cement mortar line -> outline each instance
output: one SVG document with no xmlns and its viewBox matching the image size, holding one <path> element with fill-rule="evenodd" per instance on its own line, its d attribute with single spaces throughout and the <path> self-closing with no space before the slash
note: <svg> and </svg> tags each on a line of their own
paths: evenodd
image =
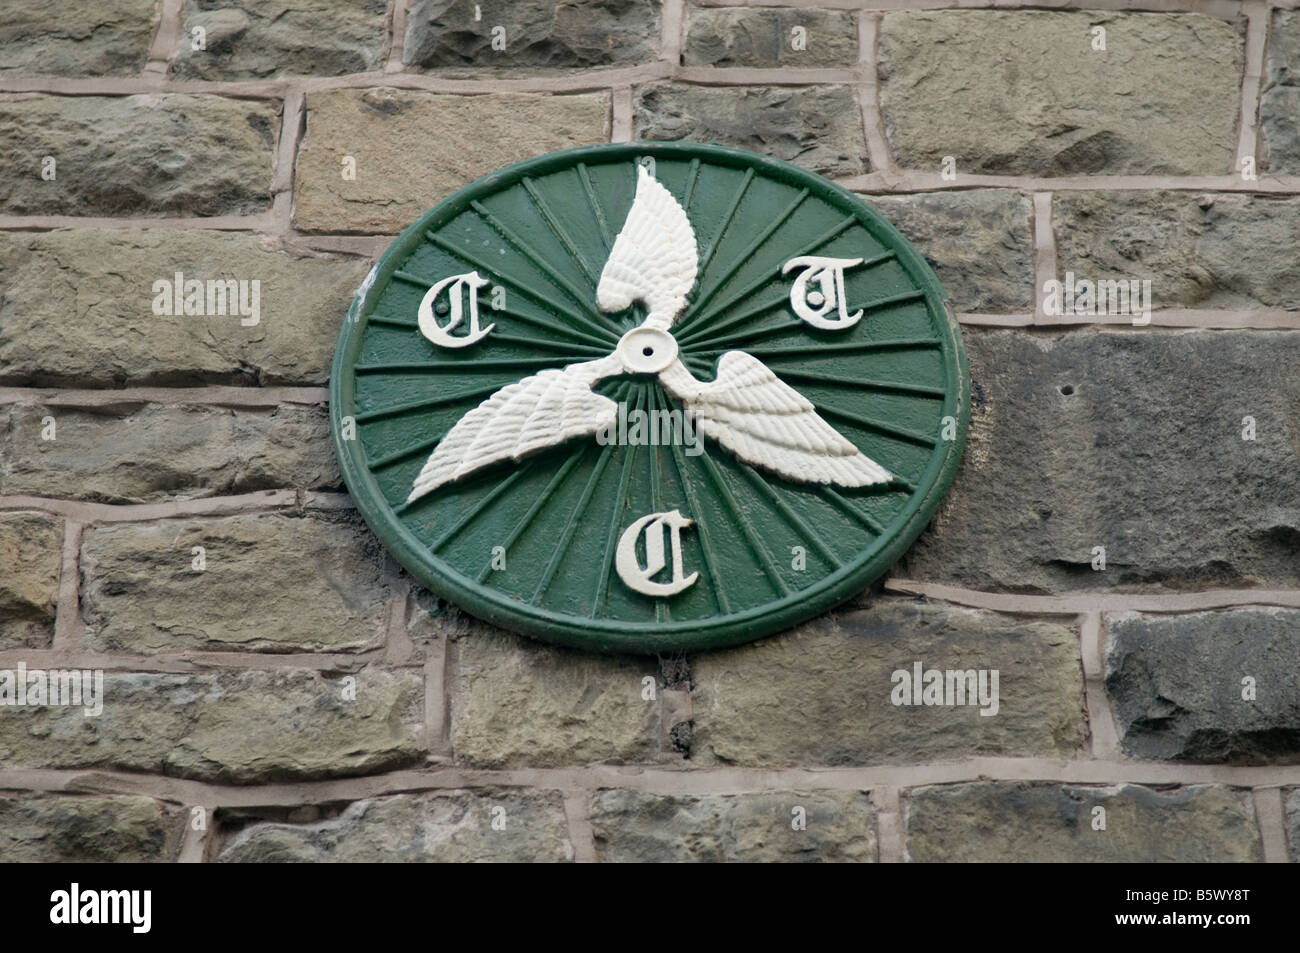
<svg viewBox="0 0 1300 953">
<path fill-rule="evenodd" d="M 0 215 L 0 231 L 45 231 L 71 228 L 117 230 L 142 229 L 160 230 L 171 229 L 262 232 L 274 235 L 280 228 L 272 201 L 266 211 L 253 214 L 204 217 L 84 217 L 60 215 L 36 215 L 32 216 Z"/>
<path fill-rule="evenodd" d="M 569 840 L 574 852 L 574 861 L 580 863 L 594 863 L 599 860 L 594 841 L 594 832 L 590 817 L 590 795 L 585 791 L 567 792 L 564 796 L 563 804 L 569 835 Z"/>
<path fill-rule="evenodd" d="M 631 86 L 619 86 L 611 91 L 608 138 L 612 143 L 628 143 L 634 140 L 633 94 Z"/>
<path fill-rule="evenodd" d="M 1044 758 L 980 757 L 961 761 L 857 767 L 688 768 L 659 765 L 597 765 L 557 768 L 480 769 L 440 764 L 361 777 L 265 784 L 233 785 L 105 769 L 0 768 L 0 790 L 58 793 L 141 795 L 182 804 L 238 808 L 277 806 L 292 807 L 335 801 L 350 801 L 409 792 L 496 789 L 539 789 L 587 796 L 603 789 L 633 790 L 660 796 L 721 796 L 785 792 L 898 790 L 902 794 L 926 786 L 984 782 L 1029 782 L 1105 786 L 1132 784 L 1148 786 L 1220 785 L 1246 789 L 1280 789 L 1300 786 L 1300 765 L 1211 765 L 1133 760 L 1061 760 Z"/>
<path fill-rule="evenodd" d="M 1287 838 L 1284 798 L 1283 791 L 1279 788 L 1256 789 L 1252 792 L 1257 824 L 1260 832 L 1265 863 L 1286 863 L 1290 862 Z M 1296 845 L 1299 851 L 1300 845 Z"/>
<path fill-rule="evenodd" d="M 858 69 L 861 79 L 855 88 L 862 117 L 869 166 L 872 172 L 884 177 L 894 174 L 896 170 L 886 136 L 880 102 L 878 75 L 876 66 L 879 26 L 879 18 L 864 13 L 858 15 L 857 22 L 859 45 Z"/>
<path fill-rule="evenodd" d="M 1057 268 L 1057 254 L 1053 218 L 1053 197 L 1051 192 L 1035 192 L 1032 197 L 1032 238 L 1034 250 L 1035 285 L 1033 292 L 1034 322 L 1040 322 L 1046 319 L 1042 297 L 1039 292 L 1050 281 L 1055 280 Z"/>
<path fill-rule="evenodd" d="M 1108 636 L 1102 625 L 1101 612 L 1084 612 L 1080 618 L 1081 659 L 1084 677 L 1084 700 L 1088 716 L 1091 751 L 1094 758 L 1101 760 L 1120 760 L 1123 756 L 1117 724 L 1104 683 Z"/>
<path fill-rule="evenodd" d="M 663 0 L 661 11 L 660 59 L 674 69 L 679 66 L 685 45 L 686 21 L 685 9 L 686 5 L 685 0 Z"/>
<path fill-rule="evenodd" d="M 383 72 L 399 72 L 403 68 L 402 61 L 404 54 L 405 34 L 409 13 L 409 6 L 406 0 L 389 0 L 385 21 L 386 40 L 384 50 L 380 53 L 384 63 Z"/>
<path fill-rule="evenodd" d="M 84 628 L 79 606 L 80 574 L 79 566 L 84 524 L 68 518 L 63 525 L 63 545 L 56 603 L 55 625 L 50 648 L 55 651 L 74 651 L 79 644 Z"/>
<path fill-rule="evenodd" d="M 450 719 L 448 710 L 450 699 L 450 667 L 447 662 L 446 639 L 440 637 L 438 647 L 426 648 L 424 674 L 425 698 L 426 749 L 432 754 L 451 758 L 453 754 L 450 737 Z"/>
<path fill-rule="evenodd" d="M 1254 181 L 1244 181 L 1238 174 L 1158 175 L 1128 174 L 1090 174 L 1053 177 L 1022 174 L 977 174 L 958 172 L 955 180 L 943 180 L 941 173 L 911 169 L 887 173 L 872 172 L 863 175 L 833 178 L 835 183 L 851 191 L 867 194 L 892 194 L 914 192 L 960 191 L 982 188 L 1005 188 L 1029 193 L 1045 191 L 1194 191 L 1242 193 L 1286 196 L 1300 194 L 1300 176 L 1263 173 Z"/>
<path fill-rule="evenodd" d="M 1300 590 L 1215 590 L 1181 593 L 1163 592 L 1159 593 L 1088 591 L 1065 595 L 1036 595 L 979 591 L 938 583 L 930 583 L 904 579 L 888 579 L 885 584 L 886 591 L 921 596 L 968 607 L 1015 614 L 1076 615 L 1089 612 L 1189 613 L 1249 606 L 1300 608 Z"/>
<path fill-rule="evenodd" d="M 903 814 L 903 802 L 901 789 L 893 786 L 879 785 L 871 790 L 870 799 L 876 811 L 877 861 L 881 863 L 901 863 L 906 861 L 906 838 Z"/>
<path fill-rule="evenodd" d="M 1237 176 L 1072 176 L 1057 179 L 1027 176 L 959 175 L 956 181 L 946 181 L 932 172 L 876 170 L 866 174 L 832 179 L 835 184 L 864 196 L 940 192 L 957 192 L 980 188 L 1004 189 L 1029 193 L 1047 191 L 1200 191 L 1284 196 L 1300 195 L 1300 176 L 1264 175 L 1254 182 L 1244 182 Z M 274 198 L 268 210 L 248 215 L 147 217 L 129 217 L 46 215 L 0 215 L 0 231 L 45 231 L 57 229 L 199 229 L 258 232 L 277 236 L 285 231 L 283 210 L 276 207 Z M 294 236 L 317 241 L 377 240 L 380 236 L 361 234 L 293 231 Z M 875 162 L 887 147 L 878 121 L 867 124 L 869 157 Z M 398 232 L 385 237 L 391 242 Z"/>
<path fill-rule="evenodd" d="M 214 406 L 245 409 L 254 408 L 272 409 L 285 405 L 308 406 L 328 403 L 328 389 L 323 387 L 290 386 L 247 387 L 227 385 L 211 385 L 192 387 L 132 387 L 116 389 L 69 389 L 38 387 L 0 387 L 0 404 L 26 404 L 77 408 L 108 407 L 127 404 L 163 404 L 171 406 Z"/>
<path fill-rule="evenodd" d="M 270 80 L 181 80 L 149 76 L 85 78 L 62 77 L 49 74 L 6 75 L 0 78 L 0 93 L 23 93 L 72 96 L 123 96 L 147 94 L 209 95 L 251 99 L 282 99 L 292 87 L 309 94 L 334 90 L 392 88 L 440 93 L 475 95 L 498 93 L 565 94 L 606 91 L 612 86 L 637 84 L 670 78 L 674 71 L 670 64 L 657 61 L 635 66 L 566 71 L 555 74 L 536 73 L 520 78 L 468 75 L 462 71 L 446 74 L 407 71 L 397 72 L 369 72 L 326 77 L 293 74 Z M 812 78 L 802 82 L 821 82 L 824 70 L 794 71 L 808 73 Z M 717 71 L 740 74 L 733 82 L 745 83 L 747 69 Z M 715 77 L 709 82 L 729 82 L 725 77 Z"/>
<path fill-rule="evenodd" d="M 215 832 L 215 821 L 214 812 L 204 805 L 192 805 L 191 808 L 197 806 L 203 808 L 206 826 L 204 830 L 195 830 L 192 815 L 185 815 L 180 844 L 175 862 L 190 864 L 207 862 L 209 840 Z"/>
<path fill-rule="evenodd" d="M 305 125 L 305 97 L 301 90 L 294 89 L 288 92 L 282 104 L 282 121 L 273 161 L 272 193 L 273 199 L 272 216 L 278 226 L 277 231 L 281 234 L 288 234 L 292 228 L 296 157 Z"/>
<path fill-rule="evenodd" d="M 173 57 L 178 50 L 183 28 L 183 8 L 185 0 L 161 0 L 158 6 L 158 23 L 152 42 L 145 71 L 166 77 Z"/>
<path fill-rule="evenodd" d="M 1065 331 L 1080 329 L 1128 330 L 1152 332 L 1163 330 L 1287 330 L 1300 329 L 1300 312 L 1267 308 L 1255 310 L 1170 309 L 1152 311 L 1150 324 L 1134 326 L 1131 316 L 1121 315 L 1076 316 L 1072 319 L 1044 317 L 1023 313 L 997 314 L 959 313 L 955 316 L 961 324 L 976 327 L 1021 328 L 1037 330 L 1054 329 Z"/>
<path fill-rule="evenodd" d="M 751 7 L 820 10 L 856 10 L 874 12 L 936 11 L 957 9 L 998 11 L 1017 10 L 1053 12 L 1094 11 L 1121 12 L 1200 13 L 1222 19 L 1232 19 L 1239 15 L 1240 3 L 1235 0 L 1089 0 L 1085 3 L 1078 0 L 693 0 L 694 4 L 702 7 Z"/>
<path fill-rule="evenodd" d="M 610 88 L 671 80 L 695 85 L 718 86 L 852 84 L 860 78 L 855 68 L 817 67 L 686 67 L 661 60 L 635 66 L 566 71 L 555 75 L 536 73 L 519 79 L 488 75 L 466 75 L 460 71 L 444 74 L 420 72 L 372 72 L 326 77 L 292 74 L 269 80 L 183 80 L 154 76 L 78 78 L 36 73 L 0 76 L 0 94 L 115 97 L 170 94 L 281 101 L 292 89 L 308 94 L 338 90 L 388 88 L 449 94 L 482 95 L 501 93 L 556 95 L 602 92 Z"/>
<path fill-rule="evenodd" d="M 111 504 L 20 495 L 0 495 L 0 512 L 32 511 L 45 512 L 91 525 L 138 522 L 269 512 L 305 512 L 355 509 L 349 494 L 342 492 L 283 490 L 263 490 L 241 494 L 159 502 Z"/>
<path fill-rule="evenodd" d="M 1241 6 L 1248 19 L 1246 31 L 1238 131 L 1239 135 L 1236 152 L 1235 170 L 1240 172 L 1246 160 L 1257 163 L 1259 146 L 1257 118 L 1259 113 L 1261 85 L 1264 66 L 1266 40 L 1271 14 L 1264 0 L 1248 0 Z"/>
<path fill-rule="evenodd" d="M 279 653 L 248 651 L 184 650 L 151 655 L 120 652 L 99 652 L 77 646 L 62 648 L 16 648 L 0 651 L 0 670 L 14 670 L 20 662 L 29 670 L 76 669 L 118 674 L 201 674 L 261 670 L 344 671 L 351 673 L 373 666 L 390 671 L 424 669 L 419 662 L 397 664 L 386 661 L 382 646 L 355 653 Z"/>
</svg>

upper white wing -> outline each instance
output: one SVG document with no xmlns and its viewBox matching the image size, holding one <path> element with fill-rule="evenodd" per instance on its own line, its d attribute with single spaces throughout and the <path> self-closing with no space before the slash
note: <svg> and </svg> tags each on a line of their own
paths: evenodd
<svg viewBox="0 0 1300 953">
<path fill-rule="evenodd" d="M 597 304 L 605 312 L 623 311 L 639 299 L 650 309 L 643 325 L 668 330 L 684 306 L 687 296 L 696 281 L 698 253 L 693 229 L 685 212 L 670 193 L 642 167 L 638 165 L 638 183 L 633 203 L 601 274 L 597 289 Z"/>
<path fill-rule="evenodd" d="M 437 446 L 418 475 L 408 498 L 409 502 L 481 468 L 506 459 L 518 460 L 529 454 L 579 436 L 593 435 L 617 420 L 617 406 L 615 402 L 590 390 L 596 380 L 622 372 L 622 363 L 613 355 L 599 360 L 570 365 L 562 369 L 548 369 L 501 388 L 461 418 Z"/>
<path fill-rule="evenodd" d="M 748 463 L 765 468 L 792 482 L 836 484 L 845 487 L 859 487 L 888 482 L 892 474 L 862 453 L 816 413 L 814 406 L 752 355 L 731 350 L 720 357 L 714 382 L 700 382 L 678 361 L 661 373 L 660 382 L 692 412 L 697 428 Z"/>
</svg>

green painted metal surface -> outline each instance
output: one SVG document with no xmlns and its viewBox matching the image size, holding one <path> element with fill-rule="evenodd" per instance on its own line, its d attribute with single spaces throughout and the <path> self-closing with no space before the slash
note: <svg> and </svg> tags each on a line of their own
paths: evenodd
<svg viewBox="0 0 1300 953">
<path fill-rule="evenodd" d="M 407 570 L 434 592 L 483 620 L 553 642 L 603 651 L 649 653 L 707 649 L 749 641 L 782 630 L 832 607 L 883 574 L 923 530 L 956 474 L 969 422 L 969 383 L 959 333 L 938 281 L 919 253 L 876 210 L 827 180 L 774 159 L 721 147 L 674 143 L 636 143 L 569 150 L 517 164 L 466 187 L 417 221 L 394 242 L 358 293 L 343 324 L 331 377 L 331 425 L 345 481 L 365 520 Z M 636 194 L 639 164 L 645 166 L 686 212 L 698 243 L 698 278 L 672 333 L 684 365 L 700 381 L 712 380 L 721 353 L 738 349 L 756 358 L 811 402 L 822 419 L 895 477 L 886 484 L 856 488 L 795 482 L 741 460 L 707 436 L 701 446 L 607 443 L 582 435 L 521 459 L 487 466 L 407 503 L 415 479 L 440 440 L 463 416 L 500 389 L 544 370 L 600 359 L 646 316 L 642 305 L 610 315 L 597 308 L 596 284 Z M 680 563 L 699 577 L 688 588 L 667 598 L 646 595 L 627 584 L 614 567 L 618 542 L 640 516 L 674 510 L 695 522 L 680 532 Z M 817 328 L 792 313 L 792 273 L 782 274 L 783 264 L 802 255 L 864 260 L 842 271 L 846 309 L 864 313 L 851 327 Z M 416 316 L 427 291 L 446 278 L 473 272 L 484 281 L 482 289 L 451 286 L 434 307 L 439 325 L 451 324 L 450 293 L 476 293 L 482 337 L 467 346 L 441 347 L 420 332 Z M 633 411 L 681 409 L 654 375 L 626 374 L 603 379 L 592 389 Z M 453 336 L 471 331 L 465 297 Z M 649 563 L 643 539 L 636 559 Z"/>
</svg>

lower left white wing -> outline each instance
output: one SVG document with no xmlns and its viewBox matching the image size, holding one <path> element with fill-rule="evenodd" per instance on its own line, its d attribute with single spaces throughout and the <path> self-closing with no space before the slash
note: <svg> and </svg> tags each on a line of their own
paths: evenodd
<svg viewBox="0 0 1300 953">
<path fill-rule="evenodd" d="M 678 361 L 660 373 L 660 382 L 694 416 L 696 427 L 745 462 L 773 471 L 791 482 L 832 484 L 845 487 L 859 487 L 889 482 L 893 475 L 868 457 L 817 414 L 813 405 L 752 355 L 739 351 L 728 351 L 719 359 L 715 381 L 700 382 Z"/>
<path fill-rule="evenodd" d="M 461 418 L 436 447 L 416 479 L 406 502 L 411 502 L 440 487 L 488 465 L 506 460 L 519 460 L 532 453 L 576 437 L 593 435 L 617 420 L 617 403 L 590 390 L 597 380 L 623 372 L 621 360 L 612 355 L 603 359 L 569 365 L 562 369 L 548 369 L 501 388 Z"/>
</svg>

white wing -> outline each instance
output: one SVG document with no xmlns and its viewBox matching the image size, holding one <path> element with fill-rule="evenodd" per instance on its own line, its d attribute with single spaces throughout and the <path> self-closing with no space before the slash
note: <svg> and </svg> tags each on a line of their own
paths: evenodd
<svg viewBox="0 0 1300 953">
<path fill-rule="evenodd" d="M 810 402 L 782 381 L 758 359 L 738 350 L 722 354 L 714 382 L 700 382 L 678 361 L 661 373 L 660 382 L 692 412 L 697 427 L 745 462 L 768 469 L 793 482 L 836 484 L 845 487 L 861 487 L 890 481 L 891 474 L 860 451 L 818 415 Z"/>
<path fill-rule="evenodd" d="M 686 213 L 667 190 L 642 167 L 638 165 L 638 182 L 634 201 L 601 274 L 597 289 L 597 303 L 604 312 L 623 311 L 638 300 L 643 301 L 650 310 L 643 325 L 668 330 L 684 306 L 687 295 L 695 283 L 698 257 L 694 233 Z"/>
<path fill-rule="evenodd" d="M 622 363 L 613 355 L 599 360 L 570 365 L 561 370 L 548 369 L 501 388 L 459 420 L 433 451 L 416 479 L 407 503 L 487 465 L 506 460 L 519 460 L 525 456 L 575 437 L 593 435 L 618 419 L 615 402 L 590 390 L 596 380 L 622 372 Z"/>
</svg>

